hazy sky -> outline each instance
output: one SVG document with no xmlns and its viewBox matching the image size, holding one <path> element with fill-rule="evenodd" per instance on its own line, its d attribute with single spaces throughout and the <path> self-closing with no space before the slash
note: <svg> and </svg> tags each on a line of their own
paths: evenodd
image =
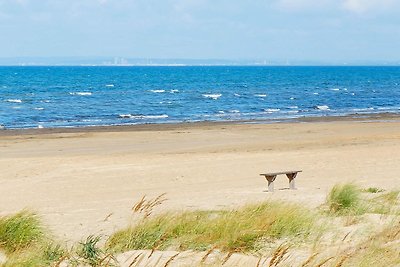
<svg viewBox="0 0 400 267">
<path fill-rule="evenodd" d="M 98 56 L 119 56 L 143 58 L 248 59 L 313 60 L 328 61 L 381 60 L 400 60 L 400 0 L 0 0 L 0 57 Z"/>
</svg>

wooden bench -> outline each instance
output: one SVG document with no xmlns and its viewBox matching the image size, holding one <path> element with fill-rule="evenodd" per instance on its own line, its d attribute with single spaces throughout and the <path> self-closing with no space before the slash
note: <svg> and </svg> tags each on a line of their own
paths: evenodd
<svg viewBox="0 0 400 267">
<path fill-rule="evenodd" d="M 289 187 L 291 190 L 295 190 L 296 189 L 295 184 L 295 179 L 298 173 L 303 171 L 299 170 L 297 171 L 287 171 L 270 173 L 266 173 L 260 174 L 260 175 L 265 177 L 268 182 L 268 192 L 273 192 L 274 190 L 274 182 L 278 174 L 279 175 L 284 174 L 288 177 L 289 181 Z"/>
</svg>

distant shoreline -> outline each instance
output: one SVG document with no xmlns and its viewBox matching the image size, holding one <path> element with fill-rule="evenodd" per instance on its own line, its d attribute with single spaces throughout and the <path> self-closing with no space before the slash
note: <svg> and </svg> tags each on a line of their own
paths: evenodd
<svg viewBox="0 0 400 267">
<path fill-rule="evenodd" d="M 326 116 L 310 117 L 278 119 L 262 120 L 255 120 L 219 121 L 180 122 L 176 123 L 156 123 L 120 125 L 90 126 L 66 127 L 38 128 L 0 129 L 0 136 L 29 135 L 51 134 L 68 133 L 106 132 L 118 132 L 151 131 L 166 131 L 198 128 L 211 127 L 220 127 L 226 125 L 260 124 L 280 124 L 303 123 L 320 123 L 341 122 L 345 121 L 354 122 L 367 122 L 371 121 L 376 122 L 393 122 L 400 121 L 400 113 L 375 113 L 373 114 L 356 114 L 340 116 Z"/>
</svg>

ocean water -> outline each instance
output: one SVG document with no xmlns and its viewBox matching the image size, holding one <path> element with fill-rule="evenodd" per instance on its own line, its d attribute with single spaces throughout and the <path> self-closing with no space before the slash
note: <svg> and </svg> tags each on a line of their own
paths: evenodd
<svg viewBox="0 0 400 267">
<path fill-rule="evenodd" d="M 207 121 L 223 121 L 293 119 L 305 117 L 379 113 L 400 113 L 400 67 L 275 67 L 184 66 L 180 67 L 0 67 L 0 125 L 4 128 L 73 127 L 88 126 Z"/>
</svg>

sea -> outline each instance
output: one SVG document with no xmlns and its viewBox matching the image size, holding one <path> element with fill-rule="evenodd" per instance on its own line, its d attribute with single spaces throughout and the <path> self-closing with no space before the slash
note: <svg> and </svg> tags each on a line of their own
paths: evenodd
<svg viewBox="0 0 400 267">
<path fill-rule="evenodd" d="M 192 122 L 217 121 L 242 121 L 271 122 L 283 120 L 293 120 L 310 117 L 351 116 L 380 113 L 400 113 L 400 67 L 317 67 L 283 66 L 279 67 L 263 66 L 55 66 L 26 67 L 15 66 L 11 67 L 0 67 L 0 129 L 7 129 L 74 127 Z"/>
</svg>

